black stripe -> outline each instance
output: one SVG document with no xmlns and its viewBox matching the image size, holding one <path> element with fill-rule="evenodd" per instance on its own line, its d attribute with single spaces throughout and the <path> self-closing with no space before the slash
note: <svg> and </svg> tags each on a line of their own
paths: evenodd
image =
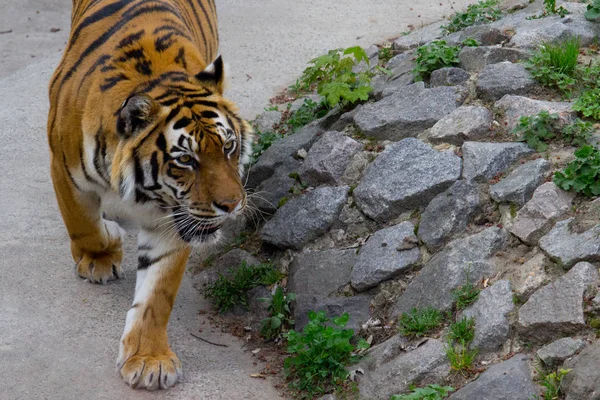
<svg viewBox="0 0 600 400">
<path fill-rule="evenodd" d="M 156 257 L 155 258 L 151 258 L 147 256 L 139 256 L 138 259 L 138 270 L 141 270 L 146 269 L 152 265 L 159 262 L 164 258 L 169 256 L 173 254 L 173 251 L 170 251 L 166 253 Z"/>
<path fill-rule="evenodd" d="M 196 28 L 199 28 L 202 39 L 204 43 L 204 49 L 208 51 L 208 43 L 206 39 L 204 31 L 202 22 L 199 15 L 198 14 L 196 8 L 193 4 L 193 0 L 188 0 L 189 5 L 192 10 L 197 23 Z"/>
<path fill-rule="evenodd" d="M 168 49 L 174 42 L 175 44 L 175 40 L 172 39 L 174 34 L 175 33 L 171 32 L 163 36 L 155 38 L 155 50 L 159 52 L 159 53 L 164 51 Z"/>
<path fill-rule="evenodd" d="M 100 138 L 102 135 L 102 128 L 95 134 L 95 142 L 94 157 L 93 162 L 96 172 L 101 178 L 103 180 L 110 186 L 110 182 L 105 176 L 105 172 L 101 166 L 100 163 L 102 157 L 101 154 L 102 147 L 100 142 Z"/>
<path fill-rule="evenodd" d="M 118 43 L 117 49 L 121 49 L 127 46 L 129 46 L 135 43 L 136 42 L 144 35 L 145 31 L 143 29 L 135 33 L 131 34 L 127 36 Z"/>
<path fill-rule="evenodd" d="M 213 25 L 208 13 L 207 12 L 202 0 L 198 0 L 198 4 L 199 4 L 206 18 L 212 36 L 214 39 L 215 35 Z M 213 51 L 212 44 L 213 42 L 211 40 L 210 45 L 210 52 L 212 55 Z M 212 61 L 214 60 L 210 60 L 208 61 Z"/>
<path fill-rule="evenodd" d="M 111 77 L 105 79 L 103 84 L 100 86 L 100 90 L 103 92 L 113 87 L 123 80 L 129 80 L 127 76 L 122 73 L 119 73 L 121 74 Z"/>
<path fill-rule="evenodd" d="M 67 165 L 65 153 L 63 151 L 63 164 L 66 172 L 71 182 L 78 191 L 82 191 L 81 189 L 74 179 Z"/>
<path fill-rule="evenodd" d="M 185 69 L 187 69 L 187 63 L 185 57 L 185 52 L 183 47 L 181 47 L 177 55 L 174 60 L 174 62 L 179 64 Z"/>
<path fill-rule="evenodd" d="M 102 8 L 83 20 L 76 28 L 71 36 L 71 39 L 69 44 L 69 48 L 73 45 L 78 38 L 82 30 L 86 28 L 90 25 L 94 23 L 98 22 L 115 14 L 131 3 L 131 0 L 120 0 L 120 1 L 110 4 Z"/>
<path fill-rule="evenodd" d="M 192 121 L 190 118 L 186 117 L 183 117 L 180 119 L 174 124 L 173 129 L 179 129 L 184 128 L 189 125 Z"/>
<path fill-rule="evenodd" d="M 154 151 L 152 154 L 150 162 L 151 166 L 151 174 L 153 182 L 153 186 L 152 187 L 148 187 L 147 189 L 152 190 L 157 190 L 161 188 L 161 186 L 158 182 L 159 165 L 158 158 L 158 152 Z"/>
<path fill-rule="evenodd" d="M 80 161 L 82 169 L 82 171 L 86 180 L 92 183 L 101 187 L 105 188 L 105 186 L 90 176 L 87 170 L 85 160 L 85 154 L 83 149 L 83 145 L 80 145 Z"/>
<path fill-rule="evenodd" d="M 150 91 L 167 80 L 178 81 L 188 81 L 188 77 L 185 73 L 177 71 L 170 71 L 162 74 L 158 77 L 148 82 L 144 85 L 137 88 L 134 92 L 141 93 L 145 93 Z"/>
<path fill-rule="evenodd" d="M 103 66 L 101 69 L 102 72 L 106 72 L 110 67 L 115 68 L 111 66 L 104 66 L 104 65 L 107 61 L 111 59 L 111 56 L 107 54 L 102 54 L 84 75 L 79 85 L 78 90 L 79 91 L 82 87 L 84 82 L 99 66 Z"/>
<path fill-rule="evenodd" d="M 201 112 L 201 116 L 204 118 L 212 119 L 219 118 L 219 115 L 213 111 L 207 110 L 208 111 L 203 111 Z"/>
<path fill-rule="evenodd" d="M 175 108 L 171 110 L 165 121 L 166 125 L 167 124 L 178 115 L 181 109 L 180 107 L 175 107 Z"/>
</svg>

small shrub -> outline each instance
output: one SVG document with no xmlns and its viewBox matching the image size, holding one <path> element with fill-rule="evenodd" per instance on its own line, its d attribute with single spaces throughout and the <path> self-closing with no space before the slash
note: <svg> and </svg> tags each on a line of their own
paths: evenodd
<svg viewBox="0 0 600 400">
<path fill-rule="evenodd" d="M 456 32 L 472 25 L 491 22 L 501 18 L 502 14 L 498 7 L 499 1 L 497 0 L 480 0 L 477 4 L 469 5 L 465 11 L 456 13 L 450 18 L 450 22 L 448 24 L 441 27 L 443 33 L 446 34 Z"/>
<path fill-rule="evenodd" d="M 475 333 L 475 322 L 473 318 L 468 318 L 464 315 L 460 320 L 454 323 L 449 326 L 448 338 L 453 341 L 458 342 L 463 342 L 469 343 L 473 340 Z"/>
<path fill-rule="evenodd" d="M 556 88 L 569 95 L 577 83 L 577 63 L 580 47 L 580 42 L 579 38 L 572 38 L 560 43 L 547 43 L 539 47 L 539 49 L 533 53 L 531 57 L 526 63 L 527 68 L 538 82 L 545 86 Z"/>
<path fill-rule="evenodd" d="M 579 98 L 578 98 L 573 106 L 574 110 L 579 112 L 586 117 L 590 117 L 600 121 L 600 88 L 595 88 L 584 91 Z"/>
<path fill-rule="evenodd" d="M 526 142 L 528 146 L 539 152 L 543 152 L 548 148 L 547 142 L 556 137 L 555 126 L 559 118 L 558 114 L 550 114 L 546 111 L 543 111 L 538 114 L 531 116 L 522 116 L 512 132 L 519 136 L 519 140 Z"/>
<path fill-rule="evenodd" d="M 539 383 L 544 389 L 543 395 L 545 400 L 555 400 L 561 398 L 562 393 L 562 383 L 563 379 L 572 369 L 565 369 L 561 368 L 557 370 L 549 373 L 545 373 L 545 372 L 538 369 L 537 371 L 539 374 Z"/>
<path fill-rule="evenodd" d="M 399 330 L 402 335 L 410 337 L 418 337 L 423 336 L 431 331 L 440 327 L 444 320 L 443 314 L 438 310 L 431 307 L 427 307 L 422 309 L 413 308 L 410 312 L 401 314 L 399 318 Z"/>
<path fill-rule="evenodd" d="M 574 122 L 563 127 L 562 132 L 562 137 L 566 142 L 576 146 L 583 146 L 587 144 L 591 138 L 591 134 L 593 130 L 593 124 L 588 121 L 584 121 L 578 118 Z"/>
<path fill-rule="evenodd" d="M 456 304 L 456 309 L 459 310 L 463 309 L 475 302 L 479 296 L 480 290 L 477 286 L 472 283 L 470 279 L 470 270 L 471 266 L 469 265 L 467 269 L 466 276 L 466 283 L 452 291 L 452 294 Z"/>
<path fill-rule="evenodd" d="M 349 319 L 348 313 L 332 319 L 334 326 L 324 325 L 329 321 L 324 312 L 309 311 L 309 321 L 301 333 L 291 329 L 286 335 L 288 342 L 288 353 L 292 354 L 284 360 L 284 370 L 291 388 L 300 391 L 300 395 L 312 399 L 315 395 L 324 393 L 328 388 L 340 385 L 348 376 L 348 372 L 345 367 L 357 361 L 359 357 L 353 353 L 359 349 L 365 349 L 370 346 L 362 338 L 355 347 L 351 342 L 355 331 L 351 329 L 344 329 Z"/>
<path fill-rule="evenodd" d="M 478 349 L 469 349 L 469 342 L 464 341 L 454 342 L 449 339 L 445 347 L 446 354 L 451 366 L 451 369 L 461 372 L 469 371 L 478 353 Z"/>
<path fill-rule="evenodd" d="M 600 0 L 594 0 L 587 6 L 587 10 L 584 15 L 586 19 L 592 22 L 596 22 L 600 20 Z"/>
<path fill-rule="evenodd" d="M 458 64 L 460 62 L 458 55 L 460 48 L 459 46 L 450 46 L 443 40 L 436 40 L 418 48 L 416 52 L 417 57 L 415 61 L 415 67 L 412 72 L 415 76 L 415 80 L 421 80 L 430 76 L 431 72 L 439 68 L 451 66 Z"/>
<path fill-rule="evenodd" d="M 595 196 L 600 195 L 600 151 L 596 148 L 586 144 L 574 152 L 576 159 L 570 162 L 564 170 L 555 172 L 554 177 L 555 184 L 565 191 L 573 191 L 577 193 L 582 193 L 587 196 Z"/>
<path fill-rule="evenodd" d="M 271 146 L 274 142 L 282 137 L 282 135 L 272 132 L 262 133 L 258 131 L 254 133 L 256 138 L 253 147 L 252 164 L 254 164 L 259 157 Z"/>
<path fill-rule="evenodd" d="M 261 336 L 268 340 L 272 340 L 278 337 L 286 327 L 292 326 L 294 322 L 291 315 L 290 305 L 295 299 L 295 294 L 293 293 L 284 294 L 282 287 L 278 287 L 270 300 L 270 304 L 268 309 L 270 316 L 262 320 L 260 332 Z M 264 301 L 269 301 L 269 299 L 260 299 Z"/>
<path fill-rule="evenodd" d="M 393 395 L 389 400 L 441 400 L 447 398 L 454 389 L 453 387 L 447 386 L 442 387 L 442 386 L 435 384 L 431 384 L 427 386 L 422 388 L 415 388 L 410 391 L 412 392 L 408 394 L 398 395 Z"/>
<path fill-rule="evenodd" d="M 290 118 L 286 122 L 289 127 L 294 131 L 323 116 L 328 111 L 323 103 L 318 103 L 310 99 L 305 99 L 303 103 L 299 109 L 291 114 Z"/>
<path fill-rule="evenodd" d="M 379 62 L 384 65 L 385 64 L 391 59 L 394 55 L 390 47 L 383 47 L 379 48 L 378 53 Z"/>
<path fill-rule="evenodd" d="M 244 260 L 238 268 L 229 270 L 231 277 L 227 277 L 220 273 L 215 283 L 208 285 L 204 293 L 206 297 L 212 299 L 219 312 L 225 312 L 232 308 L 235 304 L 241 304 L 248 309 L 248 301 L 247 292 L 254 287 L 261 285 L 271 285 L 281 279 L 281 274 L 269 263 L 265 263 L 251 266 L 247 266 Z"/>
</svg>

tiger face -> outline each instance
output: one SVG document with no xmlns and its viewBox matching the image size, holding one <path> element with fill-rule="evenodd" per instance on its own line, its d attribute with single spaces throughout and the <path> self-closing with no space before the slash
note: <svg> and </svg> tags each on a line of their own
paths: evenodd
<svg viewBox="0 0 600 400">
<path fill-rule="evenodd" d="M 173 216 L 173 229 L 183 241 L 194 244 L 206 242 L 218 238 L 218 230 L 225 220 L 240 214 L 246 205 L 246 196 L 241 179 L 250 154 L 252 136 L 250 126 L 237 115 L 234 106 L 222 97 L 222 64 L 220 58 L 201 74 L 195 76 L 196 81 L 181 81 L 157 88 L 149 93 L 134 94 L 123 103 L 118 113 L 117 130 L 122 139 L 116 155 L 118 179 L 112 179 L 119 184 L 118 190 L 122 198 L 139 203 L 150 204 Z"/>
</svg>

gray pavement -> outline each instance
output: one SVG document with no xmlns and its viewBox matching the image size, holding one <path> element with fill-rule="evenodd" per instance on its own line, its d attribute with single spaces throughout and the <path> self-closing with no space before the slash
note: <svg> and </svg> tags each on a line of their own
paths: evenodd
<svg viewBox="0 0 600 400">
<path fill-rule="evenodd" d="M 253 366 L 253 359 L 241 341 L 211 328 L 197 310 L 209 308 L 209 304 L 194 289 L 190 277 L 184 279 L 169 325 L 170 343 L 184 365 L 185 381 L 169 391 L 150 393 L 131 390 L 123 383 L 114 366 L 126 312 L 132 302 L 136 254 L 134 232 L 130 232 L 126 244 L 126 257 L 123 263 L 128 279 L 102 286 L 89 284 L 76 277 L 69 251 L 69 242 L 56 205 L 48 171 L 49 159 L 46 140 L 47 84 L 60 55 L 58 51 L 66 37 L 71 1 L 3 0 L 0 16 L 0 31 L 13 29 L 12 33 L 0 35 L 0 93 L 0 399 L 138 399 L 155 398 L 200 399 L 250 399 L 265 400 L 281 398 L 270 382 L 251 378 L 262 366 Z M 330 2 L 311 0 L 286 1 L 280 0 L 245 1 L 223 0 L 218 2 L 221 24 L 222 54 L 231 67 L 231 97 L 240 104 L 246 117 L 259 112 L 277 90 L 293 82 L 308 59 L 334 47 L 373 43 L 398 34 L 410 23 L 434 20 L 446 10 L 436 1 L 411 2 L 406 0 Z M 202 326 L 205 338 L 230 346 L 226 348 L 209 345 L 192 337 Z M 25 67 L 32 59 L 27 52 L 35 52 L 37 62 Z M 50 27 L 62 27 L 61 32 L 49 33 Z"/>
</svg>

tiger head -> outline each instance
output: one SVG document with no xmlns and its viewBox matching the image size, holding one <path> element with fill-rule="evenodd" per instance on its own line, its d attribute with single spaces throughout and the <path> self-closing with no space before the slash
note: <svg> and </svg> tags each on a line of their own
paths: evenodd
<svg viewBox="0 0 600 400">
<path fill-rule="evenodd" d="M 235 106 L 222 97 L 224 76 L 222 61 L 220 57 L 205 70 L 194 76 L 176 74 L 168 82 L 134 94 L 125 100 L 117 114 L 116 129 L 120 139 L 115 155 L 112 179 L 123 199 L 156 207 L 172 215 L 173 225 L 169 228 L 178 233 L 181 239 L 189 243 L 207 242 L 218 237 L 218 230 L 226 219 L 240 214 L 246 205 L 246 195 L 242 182 L 245 164 L 249 163 L 252 140 L 252 130 L 248 123 L 239 117 Z"/>
</svg>

